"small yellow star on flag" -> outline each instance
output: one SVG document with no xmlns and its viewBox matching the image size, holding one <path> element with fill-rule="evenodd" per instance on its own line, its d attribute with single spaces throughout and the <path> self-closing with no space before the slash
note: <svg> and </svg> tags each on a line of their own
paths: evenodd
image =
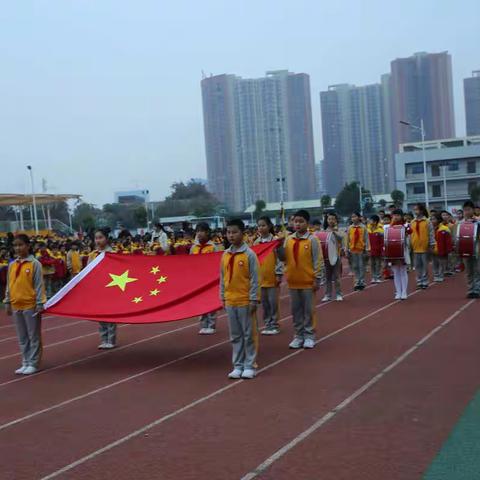
<svg viewBox="0 0 480 480">
<path fill-rule="evenodd" d="M 160 290 L 156 289 L 150 291 L 150 296 L 157 296 L 160 292 Z"/>
<path fill-rule="evenodd" d="M 153 266 L 150 272 L 151 273 L 155 275 L 155 274 L 159 273 L 160 269 L 159 266 L 155 266 L 154 268 Z"/>
<path fill-rule="evenodd" d="M 138 279 L 129 277 L 129 270 L 124 271 L 121 275 L 109 274 L 112 280 L 109 284 L 106 285 L 106 287 L 113 287 L 117 286 L 118 287 L 124 292 L 128 283 L 134 282 L 138 280 Z"/>
<path fill-rule="evenodd" d="M 137 304 L 143 301 L 143 298 L 141 297 L 135 297 L 132 301 L 132 302 Z"/>
<path fill-rule="evenodd" d="M 166 282 L 168 277 L 164 276 L 160 276 L 157 280 L 157 283 L 161 284 Z"/>
</svg>

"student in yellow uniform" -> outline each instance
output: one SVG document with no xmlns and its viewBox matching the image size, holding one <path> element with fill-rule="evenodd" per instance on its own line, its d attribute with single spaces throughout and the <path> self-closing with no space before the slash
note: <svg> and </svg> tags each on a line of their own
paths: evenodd
<svg viewBox="0 0 480 480">
<path fill-rule="evenodd" d="M 82 263 L 81 256 L 79 250 L 79 244 L 76 242 L 72 242 L 70 249 L 67 253 L 67 268 L 69 276 L 72 278 L 78 274 L 82 269 Z"/>
<path fill-rule="evenodd" d="M 116 323 L 108 322 L 99 322 L 99 331 L 101 339 L 101 342 L 97 349 L 112 349 L 116 347 L 116 339 L 117 327 Z M 112 249 L 109 243 L 109 231 L 106 229 L 98 229 L 95 233 L 95 244 L 96 248 L 89 256 L 89 264 L 99 255 L 105 252 L 112 252 Z"/>
<path fill-rule="evenodd" d="M 347 232 L 347 253 L 349 257 L 354 275 L 354 290 L 364 290 L 365 286 L 365 253 L 369 247 L 368 238 L 368 233 L 366 227 L 361 222 L 361 216 L 359 212 L 354 212 L 351 216 L 351 220 L 352 222 Z"/>
<path fill-rule="evenodd" d="M 262 335 L 275 335 L 279 333 L 279 302 L 280 288 L 283 272 L 283 264 L 277 256 L 276 251 L 272 251 L 263 261 L 260 268 L 261 304 L 262 302 L 264 322 L 265 328 L 261 331 Z M 254 245 L 271 242 L 275 239 L 274 232 L 274 226 L 268 216 L 262 216 L 257 221 L 257 225 L 259 237 L 255 240 Z"/>
<path fill-rule="evenodd" d="M 30 253 L 30 241 L 28 236 L 21 234 L 16 236 L 13 243 L 16 259 L 9 266 L 7 277 L 7 285 L 5 301 L 8 316 L 13 315 L 21 352 L 23 365 L 14 372 L 19 375 L 30 375 L 36 373 L 40 366 L 42 351 L 41 326 L 41 314 L 46 299 L 42 273 L 42 265 Z"/>
<path fill-rule="evenodd" d="M 324 268 L 322 251 L 318 239 L 308 231 L 310 216 L 306 210 L 300 210 L 293 216 L 293 225 L 295 232 L 287 237 L 283 248 L 278 249 L 278 255 L 286 264 L 286 277 L 291 297 L 292 313 L 295 335 L 288 348 L 297 349 L 301 348 L 310 349 L 315 347 L 315 295 L 324 277 Z"/>
<path fill-rule="evenodd" d="M 424 204 L 417 204 L 413 209 L 415 217 L 411 223 L 411 245 L 414 256 L 414 264 L 416 273 L 417 285 L 417 289 L 424 289 L 428 288 L 428 271 L 429 253 L 432 252 L 435 245 L 433 226 L 428 219 L 428 212 Z"/>
<path fill-rule="evenodd" d="M 222 254 L 220 274 L 220 298 L 227 312 L 233 353 L 233 369 L 228 376 L 231 379 L 253 379 L 256 375 L 256 362 L 258 342 L 258 330 L 256 316 L 257 305 L 259 300 L 259 270 L 257 257 L 244 241 L 244 235 L 245 227 L 243 221 L 238 218 L 227 222 L 227 238 L 231 246 Z"/>
<path fill-rule="evenodd" d="M 210 238 L 211 232 L 209 224 L 205 222 L 200 222 L 196 228 L 196 237 L 194 242 L 190 249 L 190 254 L 193 255 L 212 253 L 217 250 L 215 245 Z M 200 326 L 199 335 L 211 335 L 216 333 L 216 315 L 214 311 L 203 315 L 200 319 Z"/>
</svg>

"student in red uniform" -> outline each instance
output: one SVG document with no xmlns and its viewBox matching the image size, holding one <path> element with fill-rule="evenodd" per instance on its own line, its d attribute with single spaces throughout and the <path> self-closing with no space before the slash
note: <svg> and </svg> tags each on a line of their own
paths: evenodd
<svg viewBox="0 0 480 480">
<path fill-rule="evenodd" d="M 283 265 L 277 255 L 276 251 L 272 251 L 264 260 L 260 266 L 261 303 L 262 303 L 265 328 L 261 331 L 262 335 L 275 335 L 279 333 L 279 302 L 280 288 L 283 272 Z M 254 245 L 271 242 L 275 239 L 274 232 L 274 226 L 268 216 L 262 216 L 257 221 L 257 225 L 259 237 L 255 240 Z"/>
<path fill-rule="evenodd" d="M 193 255 L 212 253 L 217 250 L 215 245 L 211 239 L 211 232 L 209 224 L 205 222 L 200 222 L 196 228 L 196 235 L 195 240 L 190 249 L 190 254 Z M 203 315 L 200 319 L 200 329 L 198 333 L 201 335 L 211 335 L 216 333 L 216 313 L 212 312 Z"/>
<path fill-rule="evenodd" d="M 256 255 L 247 245 L 244 240 L 245 225 L 241 219 L 235 219 L 228 222 L 227 227 L 227 236 L 230 246 L 223 254 L 221 261 L 220 278 L 220 298 L 227 312 L 233 353 L 232 360 L 234 368 L 227 377 L 231 379 L 253 379 L 256 375 L 256 363 L 258 343 L 258 330 L 256 316 L 257 305 L 259 301 L 259 274 L 258 261 Z"/>
<path fill-rule="evenodd" d="M 116 339 L 117 327 L 116 323 L 106 322 L 99 322 L 99 331 L 101 339 L 101 342 L 97 349 L 112 349 L 116 347 Z M 109 232 L 107 229 L 98 229 L 95 233 L 95 244 L 96 248 L 89 256 L 89 264 L 100 255 L 100 254 L 113 251 L 110 245 Z"/>
<path fill-rule="evenodd" d="M 384 237 L 384 229 L 380 222 L 380 218 L 377 214 L 370 217 L 370 222 L 368 226 L 369 245 L 370 247 L 369 251 L 371 266 L 371 283 L 373 284 L 382 282 L 381 278 L 382 272 L 383 251 Z"/>
<path fill-rule="evenodd" d="M 449 227 L 443 223 L 442 218 L 440 214 L 431 215 L 431 222 L 434 228 L 435 244 L 432 258 L 434 282 L 440 283 L 444 281 L 444 277 L 448 267 L 448 256 L 452 249 L 452 238 Z"/>
<path fill-rule="evenodd" d="M 43 306 L 46 301 L 42 272 L 42 265 L 30 253 L 30 241 L 28 236 L 22 234 L 16 236 L 13 243 L 16 259 L 9 266 L 7 276 L 7 286 L 5 300 L 7 315 L 13 315 L 21 352 L 23 365 L 14 372 L 18 375 L 30 375 L 36 373 L 40 367 L 42 351 L 41 328 L 41 314 L 43 310 Z"/>
<path fill-rule="evenodd" d="M 409 227 L 405 226 L 405 222 L 402 209 L 395 209 L 392 214 L 392 221 L 389 228 L 399 228 L 403 227 L 405 230 L 404 256 L 403 260 L 392 260 L 392 269 L 394 278 L 395 292 L 395 300 L 406 300 L 408 296 L 408 276 L 407 265 L 410 264 L 410 257 L 408 245 L 408 236 L 410 235 L 411 231 Z"/>
</svg>

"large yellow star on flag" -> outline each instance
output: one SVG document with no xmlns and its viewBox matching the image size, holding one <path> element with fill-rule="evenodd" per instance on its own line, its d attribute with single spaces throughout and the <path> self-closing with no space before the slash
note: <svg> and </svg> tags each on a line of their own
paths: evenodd
<svg viewBox="0 0 480 480">
<path fill-rule="evenodd" d="M 117 286 L 118 287 L 124 292 L 128 283 L 134 282 L 138 280 L 139 279 L 129 277 L 129 270 L 124 271 L 121 275 L 109 274 L 112 280 L 110 283 L 105 286 L 108 287 L 113 287 Z"/>
<path fill-rule="evenodd" d="M 165 276 L 161 276 L 157 279 L 157 283 L 161 284 L 166 282 L 167 281 L 167 277 Z"/>
</svg>

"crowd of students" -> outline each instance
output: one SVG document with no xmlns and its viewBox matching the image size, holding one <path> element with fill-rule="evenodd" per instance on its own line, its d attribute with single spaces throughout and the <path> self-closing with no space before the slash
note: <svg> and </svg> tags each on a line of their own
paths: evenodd
<svg viewBox="0 0 480 480">
<path fill-rule="evenodd" d="M 341 279 L 343 266 L 348 262 L 353 277 L 355 290 L 362 291 L 366 286 L 366 273 L 371 272 L 371 284 L 393 278 L 395 300 L 407 300 L 408 270 L 414 269 L 418 289 L 427 289 L 429 284 L 429 266 L 432 261 L 434 282 L 442 282 L 445 277 L 466 269 L 469 298 L 478 298 L 480 294 L 480 279 L 478 254 L 467 258 L 458 257 L 454 249 L 459 223 L 464 222 L 477 222 L 478 214 L 472 202 L 465 202 L 464 208 L 453 217 L 449 212 L 428 211 L 423 204 L 417 204 L 411 214 L 391 206 L 388 213 L 381 211 L 367 219 L 357 212 L 353 213 L 347 228 L 340 228 L 338 215 L 332 211 L 326 213 L 323 222 L 316 220 L 311 223 L 308 211 L 300 210 L 289 219 L 288 226 L 274 226 L 267 215 L 258 219 L 256 228 L 247 228 L 241 219 L 228 221 L 225 231 L 212 231 L 207 223 L 199 223 L 194 231 L 186 228 L 179 235 L 171 236 L 159 225 L 152 234 L 134 237 L 124 231 L 113 241 L 108 230 L 98 229 L 94 235 L 83 238 L 35 237 L 31 239 L 25 235 L 9 235 L 0 246 L 0 272 L 3 276 L 7 314 L 14 316 L 23 362 L 16 374 L 30 375 L 39 369 L 41 356 L 41 313 L 47 298 L 101 253 L 106 251 L 132 255 L 201 254 L 223 251 L 220 268 L 220 297 L 227 314 L 233 351 L 231 379 L 256 377 L 258 342 L 257 307 L 261 304 L 263 315 L 263 336 L 280 334 L 279 317 L 280 286 L 284 277 L 290 294 L 294 335 L 288 347 L 292 349 L 310 349 L 315 347 L 315 293 L 325 284 L 325 293 L 321 301 L 343 301 Z M 402 229 L 403 254 L 394 259 L 386 257 L 384 241 L 387 229 Z M 116 347 L 116 324 L 101 322 L 99 326 L 101 341 L 99 349 L 110 349 Z M 260 264 L 250 245 L 278 240 L 278 245 Z M 201 316 L 199 333 L 204 336 L 216 333 L 216 314 L 212 312 Z M 333 234 L 337 253 L 332 264 L 320 239 L 322 231 Z"/>
</svg>

